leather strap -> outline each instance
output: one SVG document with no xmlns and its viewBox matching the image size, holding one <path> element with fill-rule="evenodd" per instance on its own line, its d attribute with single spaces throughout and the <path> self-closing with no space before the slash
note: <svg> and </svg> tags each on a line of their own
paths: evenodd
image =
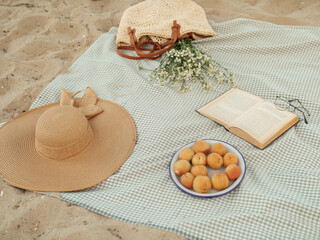
<svg viewBox="0 0 320 240">
<path fill-rule="evenodd" d="M 159 43 L 152 41 L 147 41 L 137 44 L 137 40 L 135 34 L 135 29 L 128 28 L 128 33 L 130 37 L 130 42 L 132 46 L 118 46 L 116 52 L 121 56 L 130 59 L 135 60 L 148 59 L 153 60 L 158 58 L 165 52 L 170 50 L 177 41 L 184 38 L 191 37 L 190 33 L 182 35 L 181 37 L 180 32 L 180 27 L 179 23 L 178 25 L 176 20 L 174 20 L 173 23 L 172 30 L 171 39 L 161 45 Z M 134 50 L 138 56 L 133 56 L 125 54 L 119 50 Z M 142 47 L 147 44 L 152 44 L 154 48 L 150 49 L 144 48 Z"/>
</svg>

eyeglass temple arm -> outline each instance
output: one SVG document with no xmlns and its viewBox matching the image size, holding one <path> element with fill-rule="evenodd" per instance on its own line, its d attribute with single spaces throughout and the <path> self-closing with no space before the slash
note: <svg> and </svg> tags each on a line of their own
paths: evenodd
<svg viewBox="0 0 320 240">
<path fill-rule="evenodd" d="M 305 108 L 299 99 L 291 99 L 293 100 L 288 100 L 289 102 L 290 103 L 294 101 L 297 101 L 306 112 L 308 115 L 309 117 L 310 115 L 309 111 Z"/>
<path fill-rule="evenodd" d="M 306 117 L 304 111 L 303 111 L 300 109 L 294 106 L 293 105 L 294 108 L 303 114 L 304 120 L 305 123 L 308 124 L 307 118 Z M 310 116 L 310 115 L 309 114 L 309 116 Z"/>
<path fill-rule="evenodd" d="M 289 100 L 288 99 L 284 97 L 276 96 L 276 99 L 279 99 L 287 103 L 295 109 L 299 111 L 303 114 L 304 120 L 305 123 L 308 124 L 307 118 L 306 117 L 304 111 L 303 111 L 297 107 L 291 104 L 291 102 L 296 101 L 300 104 L 303 109 L 307 112 L 308 116 L 310 116 L 310 114 L 307 109 L 303 106 L 299 99 L 295 99 Z"/>
</svg>

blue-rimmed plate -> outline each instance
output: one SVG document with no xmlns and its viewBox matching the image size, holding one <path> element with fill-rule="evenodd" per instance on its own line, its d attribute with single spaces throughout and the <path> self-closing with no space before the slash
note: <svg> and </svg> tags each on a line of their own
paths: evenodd
<svg viewBox="0 0 320 240">
<path fill-rule="evenodd" d="M 243 179 L 245 175 L 246 169 L 246 165 L 245 160 L 240 151 L 230 144 L 226 142 L 218 140 L 212 139 L 202 139 L 207 142 L 208 142 L 211 147 L 214 144 L 219 142 L 224 145 L 228 152 L 235 154 L 238 158 L 238 165 L 241 169 L 241 174 L 239 178 L 234 181 L 229 181 L 229 185 L 227 188 L 220 191 L 217 191 L 212 188 L 208 193 L 198 193 L 192 189 L 187 188 L 182 185 L 180 179 L 181 177 L 176 175 L 173 170 L 173 164 L 180 159 L 178 157 L 180 152 L 183 148 L 192 148 L 194 141 L 181 147 L 174 155 L 171 160 L 169 170 L 171 178 L 177 187 L 182 191 L 188 194 L 196 197 L 207 198 L 218 197 L 226 194 L 230 192 L 236 188 L 240 184 Z M 224 172 L 225 168 L 223 166 L 219 169 L 215 170 L 207 166 L 208 172 L 208 176 L 211 180 L 211 176 L 216 172 Z"/>
</svg>

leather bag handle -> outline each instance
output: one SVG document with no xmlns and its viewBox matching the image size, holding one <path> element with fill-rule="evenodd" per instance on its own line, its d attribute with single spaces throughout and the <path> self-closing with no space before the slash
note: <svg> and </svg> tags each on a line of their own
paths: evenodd
<svg viewBox="0 0 320 240">
<path fill-rule="evenodd" d="M 117 47 L 117 53 L 121 56 L 130 59 L 135 60 L 148 59 L 153 60 L 158 58 L 164 53 L 170 50 L 173 46 L 178 40 L 184 38 L 189 37 L 192 35 L 190 34 L 185 34 L 182 36 L 180 36 L 180 25 L 176 23 L 178 22 L 174 19 L 172 29 L 171 39 L 161 45 L 156 42 L 149 40 L 151 41 L 140 42 L 142 43 L 137 44 L 137 40 L 135 34 L 135 29 L 128 28 L 128 33 L 130 37 L 130 42 L 132 46 L 121 46 Z M 125 54 L 119 50 L 126 50 L 134 50 L 138 56 L 133 56 Z M 147 44 L 153 44 L 153 48 L 151 49 L 141 47 Z"/>
</svg>

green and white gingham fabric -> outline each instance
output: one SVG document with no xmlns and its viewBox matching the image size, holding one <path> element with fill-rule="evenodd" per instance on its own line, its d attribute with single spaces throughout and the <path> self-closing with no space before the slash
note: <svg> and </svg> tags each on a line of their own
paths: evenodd
<svg viewBox="0 0 320 240">
<path fill-rule="evenodd" d="M 217 61 L 234 73 L 237 86 L 242 89 L 272 102 L 277 95 L 300 99 L 311 114 L 308 125 L 300 122 L 262 151 L 227 131 L 220 125 L 194 111 L 229 89 L 229 86 L 219 85 L 214 92 L 203 94 L 199 88 L 193 88 L 192 92 L 183 95 L 169 87 L 156 87 L 147 78 L 148 71 L 137 71 L 138 65 L 154 70 L 159 61 L 135 61 L 122 58 L 116 54 L 116 47 L 115 43 L 117 28 L 111 28 L 109 32 L 102 35 L 70 68 L 68 73 L 57 77 L 44 89 L 33 104 L 32 109 L 58 100 L 62 88 L 72 91 L 84 89 L 90 85 L 99 97 L 115 102 L 123 106 L 132 116 L 136 124 L 138 136 L 136 145 L 131 155 L 118 172 L 102 183 L 88 190 L 62 194 L 62 199 L 106 216 L 130 223 L 149 226 L 175 232 L 191 239 L 320 239 L 320 28 L 310 27 L 281 26 L 259 21 L 244 19 L 237 19 L 220 23 L 209 21 L 218 36 L 196 42 L 198 46 L 204 48 Z M 208 199 L 201 199 L 187 195 L 176 187 L 169 176 L 169 163 L 173 155 L 181 146 L 199 139 L 217 139 L 225 141 L 236 147 L 243 155 L 247 164 L 247 171 L 243 182 L 233 191 L 221 197 Z"/>
</svg>

